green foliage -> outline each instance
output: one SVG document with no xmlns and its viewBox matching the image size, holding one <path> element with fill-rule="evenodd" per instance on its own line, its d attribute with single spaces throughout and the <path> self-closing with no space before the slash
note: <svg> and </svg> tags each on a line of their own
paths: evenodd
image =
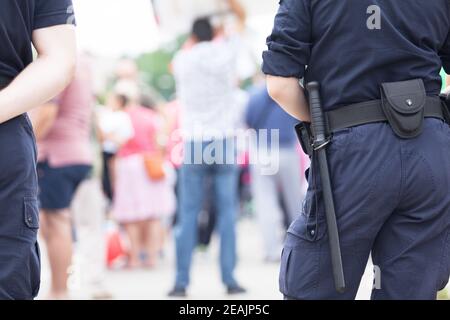
<svg viewBox="0 0 450 320">
<path fill-rule="evenodd" d="M 442 69 L 440 74 L 442 78 L 442 89 L 443 91 L 446 87 L 446 78 L 447 76 L 444 70 L 445 69 Z"/>
<path fill-rule="evenodd" d="M 188 37 L 184 35 L 174 41 L 155 51 L 150 53 L 144 54 L 137 58 L 137 64 L 144 77 L 146 84 L 153 88 L 163 97 L 167 100 L 173 99 L 175 92 L 175 82 L 170 70 L 170 65 L 176 53 L 180 49 Z"/>
</svg>

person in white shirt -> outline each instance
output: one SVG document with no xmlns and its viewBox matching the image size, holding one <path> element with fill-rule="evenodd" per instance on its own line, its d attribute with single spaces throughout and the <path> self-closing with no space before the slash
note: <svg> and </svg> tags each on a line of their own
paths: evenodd
<svg viewBox="0 0 450 320">
<path fill-rule="evenodd" d="M 217 213 L 217 229 L 221 238 L 220 263 L 223 283 L 227 288 L 229 294 L 240 294 L 246 292 L 235 279 L 234 272 L 236 261 L 236 241 L 235 226 L 238 207 L 238 168 L 236 164 L 235 130 L 237 125 L 236 114 L 242 111 L 236 98 L 236 93 L 238 88 L 237 59 L 239 44 L 237 35 L 228 37 L 215 37 L 215 32 L 208 18 L 195 20 L 190 41 L 193 47 L 181 51 L 174 59 L 173 67 L 178 93 L 178 97 L 182 108 L 181 129 L 185 144 L 184 162 L 180 171 L 179 217 L 175 231 L 176 236 L 177 270 L 175 285 L 169 296 L 176 297 L 185 297 L 188 285 L 192 254 L 197 242 L 197 220 L 202 207 L 205 194 L 204 188 L 206 179 L 212 179 L 214 196 Z M 245 24 L 246 12 L 237 0 L 228 0 L 231 9 L 238 18 L 240 31 Z"/>
<path fill-rule="evenodd" d="M 129 115 L 123 110 L 128 103 L 128 98 L 124 95 L 116 93 L 112 93 L 108 98 L 106 106 L 100 106 L 96 114 L 98 131 L 100 139 L 102 143 L 103 163 L 103 172 L 102 181 L 104 194 L 110 202 L 113 200 L 112 177 L 111 178 L 113 160 L 120 147 L 134 136 L 134 130 Z"/>
</svg>

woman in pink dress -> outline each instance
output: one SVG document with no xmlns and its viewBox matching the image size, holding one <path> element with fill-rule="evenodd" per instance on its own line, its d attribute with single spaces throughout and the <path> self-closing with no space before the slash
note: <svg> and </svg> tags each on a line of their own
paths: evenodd
<svg viewBox="0 0 450 320">
<path fill-rule="evenodd" d="M 140 106 L 132 105 L 127 107 L 126 111 L 130 117 L 134 130 L 134 136 L 118 152 L 115 168 L 115 192 L 113 208 L 114 217 L 125 229 L 129 237 L 130 247 L 129 267 L 137 267 L 141 266 L 140 253 L 145 252 L 147 259 L 143 265 L 151 268 L 156 264 L 160 241 L 161 219 L 174 213 L 175 207 L 175 197 L 173 189 L 174 179 L 173 169 L 169 165 L 165 166 L 165 178 L 156 181 L 151 179 L 147 173 L 144 159 L 146 155 L 158 154 L 160 147 L 157 142 L 160 129 L 160 118 L 156 112 Z"/>
</svg>

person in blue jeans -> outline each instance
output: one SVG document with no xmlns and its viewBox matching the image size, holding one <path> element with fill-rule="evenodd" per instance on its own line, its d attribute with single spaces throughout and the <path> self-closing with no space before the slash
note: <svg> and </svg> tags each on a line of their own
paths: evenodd
<svg viewBox="0 0 450 320">
<path fill-rule="evenodd" d="M 180 212 L 178 224 L 175 230 L 176 238 L 177 272 L 175 288 L 171 295 L 180 296 L 185 296 L 187 287 L 190 281 L 189 275 L 193 252 L 197 243 L 197 221 L 204 202 L 206 179 L 210 178 L 213 182 L 213 188 L 215 203 L 217 210 L 217 227 L 220 238 L 220 265 L 223 283 L 227 286 L 229 294 L 243 293 L 244 291 L 238 284 L 234 276 L 234 271 L 236 264 L 236 234 L 235 227 L 238 208 L 238 168 L 234 161 L 219 160 L 212 164 L 208 164 L 204 161 L 196 164 L 194 152 L 202 151 L 202 156 L 213 145 L 223 149 L 224 158 L 234 159 L 235 151 L 232 140 L 217 140 L 208 142 L 190 142 L 186 144 L 186 153 L 185 163 L 181 169 L 179 190 L 180 194 Z"/>
<path fill-rule="evenodd" d="M 205 182 L 208 177 L 213 180 L 217 214 L 217 224 L 221 239 L 221 256 L 220 261 L 223 281 L 229 294 L 237 294 L 246 292 L 235 279 L 233 274 L 236 262 L 236 246 L 235 223 L 238 206 L 238 169 L 236 165 L 236 149 L 234 141 L 241 107 L 236 96 L 238 78 L 237 63 L 240 46 L 240 34 L 221 34 L 219 30 L 215 30 L 208 18 L 201 18 L 194 22 L 189 42 L 191 46 L 179 52 L 174 59 L 173 68 L 180 104 L 182 108 L 181 130 L 185 143 L 185 160 L 180 172 L 179 193 L 179 212 L 176 230 L 177 274 L 174 288 L 168 295 L 172 297 L 185 297 L 188 285 L 192 254 L 197 242 L 197 221 L 204 202 Z M 227 0 L 231 10 L 237 18 L 237 31 L 243 31 L 247 14 L 238 0 Z"/>
</svg>

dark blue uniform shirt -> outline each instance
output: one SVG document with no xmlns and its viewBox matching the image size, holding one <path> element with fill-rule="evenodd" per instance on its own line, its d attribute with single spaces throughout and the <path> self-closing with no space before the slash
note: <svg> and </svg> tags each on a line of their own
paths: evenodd
<svg viewBox="0 0 450 320">
<path fill-rule="evenodd" d="M 71 0 L 0 0 L 0 86 L 4 85 L 16 77 L 33 59 L 32 54 L 31 39 L 33 30 L 61 24 L 73 23 L 73 9 Z"/>
<path fill-rule="evenodd" d="M 440 71 L 442 67 L 450 74 L 450 6 L 448 0 L 281 0 L 273 31 L 268 40 L 268 50 L 263 55 L 264 60 L 263 69 L 264 73 L 277 76 L 305 78 L 305 83 L 312 81 L 320 81 L 324 108 L 328 110 L 341 106 L 380 98 L 380 83 L 423 78 L 428 95 L 436 95 L 440 93 L 441 85 Z M 368 8 L 376 4 L 380 10 L 380 29 L 367 26 L 373 26 L 373 12 Z"/>
</svg>

